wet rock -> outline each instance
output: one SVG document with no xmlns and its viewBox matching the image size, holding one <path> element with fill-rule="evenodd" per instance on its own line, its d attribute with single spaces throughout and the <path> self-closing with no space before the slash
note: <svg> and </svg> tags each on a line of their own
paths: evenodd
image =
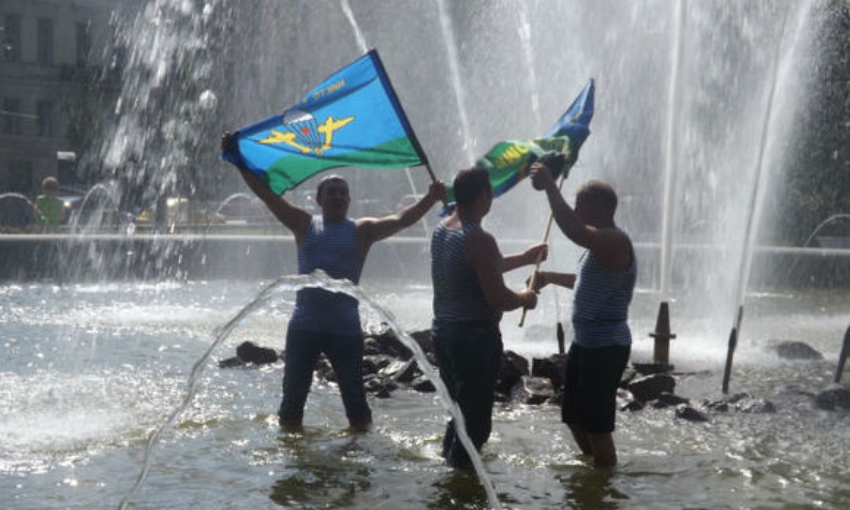
<svg viewBox="0 0 850 510">
<path fill-rule="evenodd" d="M 676 418 L 691 422 L 699 423 L 700 422 L 708 422 L 709 420 L 707 416 L 687 404 L 681 404 L 676 407 Z"/>
<path fill-rule="evenodd" d="M 259 365 L 275 363 L 279 359 L 279 355 L 277 351 L 273 349 L 259 346 L 250 341 L 246 341 L 237 346 L 236 356 L 219 362 L 219 367 L 226 368 L 245 366 L 250 364 Z"/>
<path fill-rule="evenodd" d="M 521 381 L 522 377 L 529 375 L 529 365 L 527 360 L 523 357 L 511 351 L 505 351 L 502 358 L 500 370 L 496 385 L 496 391 L 505 394 L 510 394 L 514 386 Z"/>
<path fill-rule="evenodd" d="M 219 368 L 233 368 L 242 367 L 248 364 L 237 356 L 233 357 L 224 359 L 219 361 L 218 364 Z"/>
<path fill-rule="evenodd" d="M 531 369 L 531 375 L 535 377 L 543 377 L 548 379 L 551 383 L 554 389 L 559 390 L 563 385 L 563 379 L 564 367 L 566 363 L 566 355 L 556 354 L 546 358 L 536 358 L 532 360 Z"/>
<path fill-rule="evenodd" d="M 634 380 L 629 384 L 627 389 L 634 395 L 635 399 L 644 402 L 648 402 L 657 399 L 663 393 L 674 393 L 675 385 L 675 381 L 672 376 L 665 374 L 656 374 L 642 377 L 640 377 Z"/>
<path fill-rule="evenodd" d="M 367 355 L 363 357 L 363 369 L 365 374 L 375 374 L 387 367 L 393 362 L 393 359 L 386 355 Z"/>
<path fill-rule="evenodd" d="M 683 404 L 689 404 L 689 400 L 687 399 L 668 392 L 663 392 L 655 399 L 654 399 L 648 403 L 651 407 L 658 409 L 679 406 Z"/>
<path fill-rule="evenodd" d="M 703 406 L 710 411 L 726 413 L 730 410 L 730 404 L 726 401 L 723 400 L 719 401 L 704 401 Z"/>
<path fill-rule="evenodd" d="M 817 394 L 814 401 L 817 408 L 824 410 L 832 411 L 837 409 L 850 410 L 850 390 L 840 386 L 836 386 L 827 389 Z"/>
<path fill-rule="evenodd" d="M 513 401 L 530 405 L 539 405 L 553 400 L 555 396 L 555 391 L 550 380 L 546 378 L 539 377 L 523 376 L 519 382 L 514 386 L 511 392 L 511 397 Z"/>
<path fill-rule="evenodd" d="M 776 408 L 773 403 L 765 399 L 757 398 L 759 399 L 748 399 L 742 400 L 736 403 L 735 406 L 738 411 L 746 413 L 759 414 L 768 414 L 776 412 Z"/>
<path fill-rule="evenodd" d="M 262 347 L 258 346 L 252 342 L 246 341 L 239 345 L 236 350 L 237 357 L 247 362 L 257 364 L 268 364 L 276 362 L 279 358 L 277 351 L 271 348 Z"/>
<path fill-rule="evenodd" d="M 432 393 L 436 391 L 436 389 L 432 382 L 425 376 L 420 376 L 411 381 L 411 387 L 417 391 L 427 393 Z"/>
<path fill-rule="evenodd" d="M 797 341 L 774 341 L 767 347 L 776 353 L 781 359 L 798 360 L 822 360 L 823 356 L 821 353 L 805 343 Z"/>
<path fill-rule="evenodd" d="M 635 400 L 629 400 L 628 402 L 618 408 L 622 411 L 639 411 L 645 409 L 645 403 Z"/>
<path fill-rule="evenodd" d="M 388 398 L 391 396 L 391 392 L 397 389 L 398 385 L 391 379 L 377 376 L 367 376 L 364 380 L 364 388 L 367 394 L 371 394 L 378 398 Z"/>
</svg>

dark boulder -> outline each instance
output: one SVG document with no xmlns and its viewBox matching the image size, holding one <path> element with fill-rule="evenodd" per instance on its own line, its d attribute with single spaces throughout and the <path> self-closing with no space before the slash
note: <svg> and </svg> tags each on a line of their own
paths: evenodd
<svg viewBox="0 0 850 510">
<path fill-rule="evenodd" d="M 819 352 L 804 342 L 794 341 L 776 341 L 769 344 L 768 348 L 776 353 L 781 359 L 796 360 L 823 360 L 823 355 Z"/>
<path fill-rule="evenodd" d="M 663 393 L 674 393 L 675 385 L 675 381 L 673 377 L 667 374 L 655 374 L 647 376 L 636 378 L 629 384 L 627 389 L 633 394 L 635 399 L 644 402 L 648 402 L 657 399 Z"/>
<path fill-rule="evenodd" d="M 519 382 L 514 386 L 511 392 L 511 400 L 522 404 L 535 405 L 543 404 L 551 401 L 557 396 L 550 380 L 542 377 L 535 377 L 523 376 Z"/>
<path fill-rule="evenodd" d="M 815 398 L 815 406 L 819 409 L 832 411 L 837 409 L 850 410 L 850 390 L 840 386 L 836 386 L 827 389 L 817 394 Z"/>
</svg>

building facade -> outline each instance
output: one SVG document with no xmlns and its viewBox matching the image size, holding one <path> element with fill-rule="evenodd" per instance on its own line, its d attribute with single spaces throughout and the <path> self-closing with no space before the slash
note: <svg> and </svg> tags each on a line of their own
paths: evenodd
<svg viewBox="0 0 850 510">
<path fill-rule="evenodd" d="M 0 124 L 0 193 L 17 192 L 31 197 L 39 193 L 41 180 L 48 176 L 57 177 L 62 185 L 72 185 L 76 181 L 75 162 L 79 141 L 72 128 L 73 120 L 91 93 L 92 88 L 108 87 L 108 80 L 99 79 L 106 64 L 104 48 L 110 37 L 109 19 L 117 0 L 0 0 Z"/>
</svg>

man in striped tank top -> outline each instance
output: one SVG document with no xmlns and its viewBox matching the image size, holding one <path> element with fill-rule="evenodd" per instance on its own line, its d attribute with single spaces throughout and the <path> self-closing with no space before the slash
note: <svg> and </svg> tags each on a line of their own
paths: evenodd
<svg viewBox="0 0 850 510">
<path fill-rule="evenodd" d="M 535 245 L 518 255 L 502 256 L 493 236 L 482 228 L 481 222 L 489 211 L 493 200 L 491 184 L 486 170 L 473 168 L 460 171 L 453 184 L 457 206 L 453 213 L 439 224 L 434 231 L 431 244 L 434 318 L 432 331 L 434 346 L 441 377 L 451 396 L 461 409 L 468 437 L 479 452 L 491 433 L 495 387 L 501 362 L 503 347 L 499 325 L 503 312 L 523 307 L 531 309 L 536 306 L 537 296 L 534 290 L 512 291 L 504 284 L 503 273 L 522 266 L 534 264 L 538 258 L 545 259 L 547 252 L 546 244 Z M 470 464 L 470 459 L 455 431 L 453 419 L 447 426 L 443 442 L 443 455 L 451 466 L 464 466 Z"/>
<path fill-rule="evenodd" d="M 630 355 L 631 335 L 627 320 L 637 275 L 637 264 L 630 237 L 616 226 L 614 219 L 617 203 L 617 195 L 609 184 L 593 180 L 580 187 L 576 195 L 575 210 L 567 204 L 555 183 L 552 171 L 542 163 L 534 163 L 529 171 L 534 188 L 544 190 L 557 225 L 569 239 L 588 250 L 581 257 L 576 274 L 539 271 L 534 279 L 537 290 L 550 283 L 574 289 L 572 320 L 575 336 L 568 352 L 565 368 L 562 407 L 562 421 L 567 424 L 583 454 L 592 455 L 597 467 L 616 466 L 617 456 L 612 434 L 615 428 L 616 392 Z"/>
<path fill-rule="evenodd" d="M 357 300 L 347 295 L 316 288 L 306 288 L 297 291 L 295 307 L 288 325 L 284 358 L 283 397 L 278 413 L 281 426 L 290 430 L 299 430 L 302 425 L 304 409 L 312 381 L 313 371 L 320 354 L 324 353 L 333 367 L 349 423 L 353 430 L 367 430 L 372 422 L 371 411 L 366 399 L 362 376 L 364 345 Z M 319 268 L 335 279 L 347 279 L 357 285 L 371 244 L 389 237 L 419 221 L 432 206 L 446 198 L 446 187 L 440 180 L 432 183 L 427 194 L 414 204 L 386 217 L 349 219 L 347 215 L 351 200 L 347 182 L 338 175 L 325 176 L 318 185 L 316 200 L 322 214 L 313 215 L 271 191 L 258 177 L 244 168 L 239 168 L 246 183 L 282 224 L 292 231 L 297 245 L 299 274 L 308 274 Z M 225 150 L 238 151 L 229 135 L 225 134 L 221 144 Z"/>
</svg>

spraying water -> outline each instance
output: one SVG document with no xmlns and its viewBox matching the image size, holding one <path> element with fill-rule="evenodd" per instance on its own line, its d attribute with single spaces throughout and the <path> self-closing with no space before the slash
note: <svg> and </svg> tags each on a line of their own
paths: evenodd
<svg viewBox="0 0 850 510">
<path fill-rule="evenodd" d="M 542 129 L 540 111 L 540 101 L 534 62 L 534 53 L 531 38 L 531 25 L 529 21 L 527 11 L 528 7 L 524 3 L 519 6 L 519 21 L 517 29 L 521 39 L 527 64 L 531 105 L 537 127 Z"/>
<path fill-rule="evenodd" d="M 341 0 L 341 8 L 346 18 L 351 25 L 359 47 L 362 53 L 368 52 L 368 46 L 365 38 L 357 22 L 348 0 Z"/>
<path fill-rule="evenodd" d="M 660 298 L 662 302 L 666 302 L 668 298 L 672 267 L 672 250 L 674 242 L 675 210 L 675 204 L 677 185 L 679 146 L 679 135 L 681 131 L 682 113 L 681 103 L 684 81 L 682 76 L 683 70 L 685 27 L 687 16 L 687 0 L 681 0 L 677 3 L 674 27 L 673 46 L 673 67 L 670 77 L 667 114 L 664 191 L 664 207 L 662 213 L 662 248 L 660 265 L 661 269 L 660 292 Z"/>
<path fill-rule="evenodd" d="M 465 91 L 460 75 L 458 50 L 451 19 L 447 11 L 445 0 L 438 0 L 437 4 L 439 8 L 440 24 L 443 34 L 443 38 L 448 56 L 449 71 L 457 105 L 463 143 L 463 148 L 466 153 L 468 164 L 472 164 L 476 158 L 473 152 L 473 139 L 471 135 L 470 123 L 467 114 Z"/>
<path fill-rule="evenodd" d="M 120 504 L 118 509 L 125 510 L 147 478 L 154 449 L 163 435 L 192 402 L 197 389 L 198 381 L 213 352 L 233 333 L 245 319 L 258 310 L 278 293 L 296 291 L 303 288 L 319 288 L 348 295 L 357 299 L 370 312 L 375 314 L 390 327 L 400 341 L 412 351 L 420 369 L 434 385 L 440 396 L 442 405 L 455 421 L 456 430 L 473 463 L 476 472 L 487 494 L 491 509 L 500 510 L 501 506 L 479 455 L 467 433 L 462 413 L 450 396 L 437 371 L 428 361 L 419 344 L 399 326 L 391 313 L 385 310 L 349 281 L 329 278 L 324 272 L 318 270 L 310 275 L 288 276 L 282 277 L 266 287 L 232 319 L 217 332 L 215 340 L 193 366 L 186 385 L 186 392 L 180 404 L 158 428 L 149 437 L 145 446 L 143 466 L 135 482 Z"/>
</svg>

